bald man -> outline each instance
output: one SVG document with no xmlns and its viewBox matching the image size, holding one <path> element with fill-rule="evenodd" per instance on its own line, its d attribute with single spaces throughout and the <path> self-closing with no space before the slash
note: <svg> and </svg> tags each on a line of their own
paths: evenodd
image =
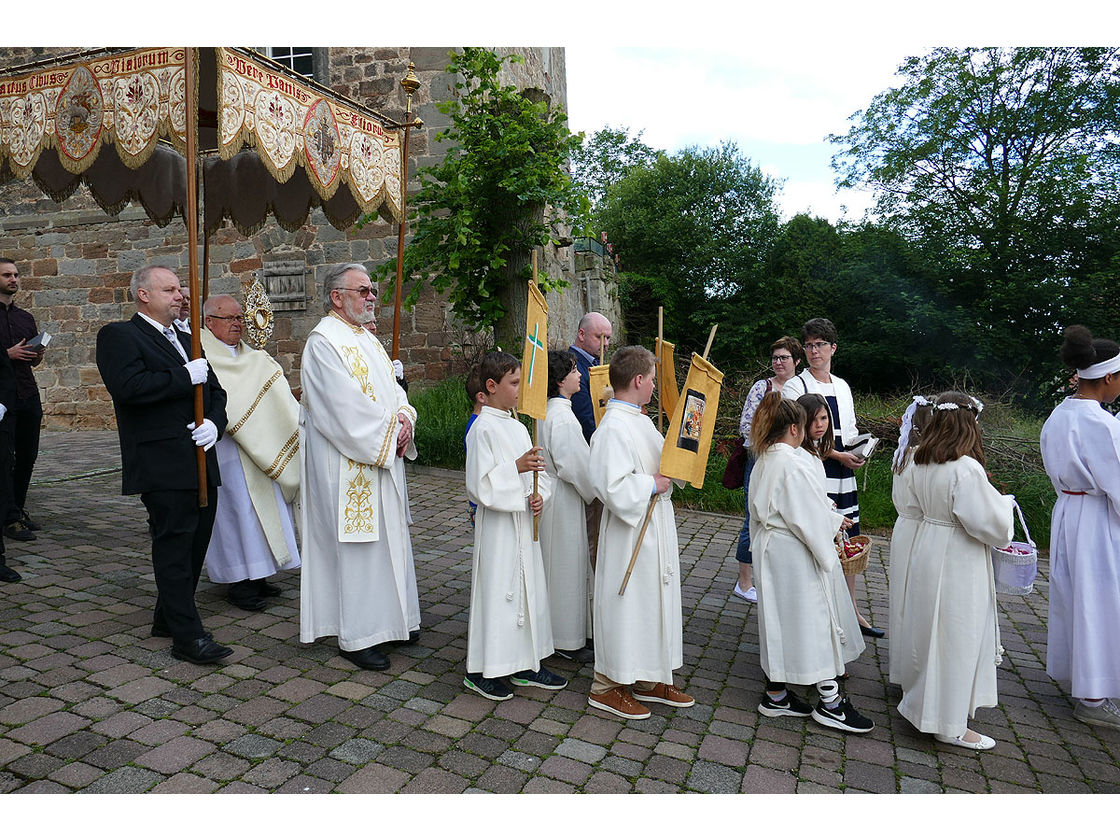
<svg viewBox="0 0 1120 840">
<path fill-rule="evenodd" d="M 580 423 L 585 438 L 589 443 L 595 428 L 595 422 L 590 393 L 590 367 L 600 364 L 600 358 L 605 356 L 612 334 L 611 322 L 599 312 L 591 312 L 584 315 L 579 323 L 576 340 L 570 348 L 576 358 L 577 368 L 581 375 L 579 391 L 572 395 L 571 402 L 573 411 Z"/>
</svg>

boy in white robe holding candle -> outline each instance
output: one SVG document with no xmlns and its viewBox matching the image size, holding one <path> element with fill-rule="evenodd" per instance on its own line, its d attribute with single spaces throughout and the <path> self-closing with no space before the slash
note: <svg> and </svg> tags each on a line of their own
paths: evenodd
<svg viewBox="0 0 1120 840">
<path fill-rule="evenodd" d="M 533 446 L 525 426 L 511 414 L 518 400 L 521 373 L 519 360 L 507 352 L 490 352 L 479 362 L 479 377 L 488 398 L 466 436 L 466 484 L 469 499 L 477 504 L 471 582 L 466 687 L 497 702 L 513 696 L 505 678 L 516 685 L 558 690 L 567 686 L 567 681 L 540 666 L 541 661 L 554 652 L 549 605 L 540 545 L 533 537 L 533 516 L 540 513 L 550 492 L 550 479 L 543 472 L 545 462 L 539 446 Z M 539 473 L 538 492 L 534 493 L 532 473 Z"/>
<path fill-rule="evenodd" d="M 674 686 L 672 672 L 683 664 L 679 547 L 671 498 L 671 480 L 659 472 L 664 439 L 640 408 L 649 402 L 655 382 L 655 356 L 642 346 L 620 348 L 610 361 L 609 378 L 615 394 L 591 440 L 591 479 L 596 495 L 603 500 L 594 589 L 595 672 L 588 705 L 627 719 L 647 719 L 651 714 L 645 703 L 654 702 L 677 707 L 693 706 L 695 700 Z M 652 499 L 657 499 L 624 595 L 618 594 L 647 510 Z"/>
<path fill-rule="evenodd" d="M 585 505 L 596 499 L 589 472 L 590 449 L 571 405 L 571 395 L 579 390 L 581 375 L 573 355 L 567 351 L 550 351 L 548 355 L 548 400 L 546 417 L 542 424 L 540 441 L 545 459 L 545 470 L 552 480 L 552 497 L 542 513 L 540 523 L 540 541 L 547 580 L 554 643 L 560 656 L 586 665 L 594 662 L 594 653 L 584 645 L 591 634 L 588 609 L 590 560 L 586 529 Z"/>
</svg>

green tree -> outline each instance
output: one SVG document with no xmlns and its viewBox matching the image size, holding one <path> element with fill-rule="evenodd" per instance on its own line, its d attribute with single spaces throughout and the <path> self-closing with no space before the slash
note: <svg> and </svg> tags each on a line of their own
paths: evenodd
<svg viewBox="0 0 1120 840">
<path fill-rule="evenodd" d="M 753 291 L 780 223 L 774 199 L 780 185 L 740 153 L 733 142 L 714 148 L 688 148 L 674 155 L 661 155 L 646 165 L 634 166 L 605 192 L 599 217 L 620 258 L 625 275 L 620 279 L 623 314 L 632 339 L 646 342 L 657 335 L 657 305 L 664 305 L 666 338 L 691 349 L 702 350 L 711 325 L 727 313 L 721 304 L 743 290 Z M 713 355 L 717 360 L 733 353 L 735 342 L 731 323 L 722 320 Z"/>
<path fill-rule="evenodd" d="M 1094 265 L 1101 266 L 1099 217 L 1111 217 L 1120 167 L 1116 138 L 1120 125 L 1120 51 L 1115 49 L 1018 48 L 1014 49 L 937 49 L 925 56 L 908 58 L 898 69 L 902 84 L 875 96 L 866 110 L 855 113 L 849 133 L 829 138 L 843 148 L 833 159 L 841 187 L 868 186 L 877 190 L 877 209 L 884 219 L 921 244 L 929 261 L 942 267 L 940 285 L 954 303 L 967 309 L 981 326 L 975 340 L 982 345 L 1003 345 L 1002 363 L 992 373 L 1004 377 L 1034 360 L 1049 359 L 1056 327 L 1068 314 L 1068 304 L 1084 297 L 1082 287 Z M 1104 239 L 1117 239 L 1114 226 Z"/>
<path fill-rule="evenodd" d="M 597 215 L 609 187 L 619 181 L 635 167 L 649 167 L 660 153 L 641 141 L 643 132 L 639 131 L 631 138 L 629 127 L 615 128 L 606 126 L 584 141 L 574 154 L 571 162 L 573 182 L 588 196 L 590 202 L 586 213 L 582 214 L 577 223 L 577 230 L 584 236 L 597 236 L 601 229 L 601 221 Z"/>
<path fill-rule="evenodd" d="M 579 147 L 581 136 L 570 133 L 564 113 L 497 80 L 503 63 L 522 61 L 515 55 L 500 57 L 486 49 L 468 47 L 455 54 L 447 72 L 458 75 L 455 98 L 437 106 L 451 117 L 451 126 L 435 138 L 448 146 L 442 163 L 418 172 L 422 187 L 409 206 L 416 223 L 404 260 L 406 275 L 413 280 L 405 304 L 414 305 L 425 282 L 448 294 L 453 313 L 472 329 L 494 328 L 496 341 L 504 346 L 520 347 L 525 314 L 526 282 L 530 275 L 530 252 L 558 234 L 564 213 L 579 213 L 587 201 L 572 184 L 567 161 Z M 539 275 L 544 289 L 554 288 L 563 281 Z M 381 272 L 386 277 L 396 266 L 385 264 Z"/>
</svg>

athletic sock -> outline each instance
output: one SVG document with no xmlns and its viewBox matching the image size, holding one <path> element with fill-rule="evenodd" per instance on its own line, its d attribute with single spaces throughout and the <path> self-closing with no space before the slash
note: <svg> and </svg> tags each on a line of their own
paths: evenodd
<svg viewBox="0 0 1120 840">
<path fill-rule="evenodd" d="M 1091 708 L 1099 708 L 1105 703 L 1105 699 L 1095 700 L 1089 700 L 1081 699 L 1080 702 L 1084 705 Z"/>
<path fill-rule="evenodd" d="M 838 707 L 841 701 L 839 694 L 837 681 L 834 679 L 826 679 L 817 683 L 816 686 L 821 701 L 827 709 L 833 710 Z"/>
</svg>

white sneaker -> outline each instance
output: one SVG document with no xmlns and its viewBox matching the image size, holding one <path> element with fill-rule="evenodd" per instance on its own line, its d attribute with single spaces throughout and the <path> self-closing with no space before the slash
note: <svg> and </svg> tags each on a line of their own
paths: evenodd
<svg viewBox="0 0 1120 840">
<path fill-rule="evenodd" d="M 752 586 L 744 592 L 740 587 L 737 581 L 733 590 L 733 595 L 743 600 L 753 603 L 757 603 L 757 595 L 756 588 Z"/>
<path fill-rule="evenodd" d="M 1076 703 L 1073 714 L 1076 719 L 1088 724 L 1116 729 L 1120 729 L 1120 707 L 1109 697 L 1101 706 L 1091 707 L 1080 701 Z"/>
</svg>

